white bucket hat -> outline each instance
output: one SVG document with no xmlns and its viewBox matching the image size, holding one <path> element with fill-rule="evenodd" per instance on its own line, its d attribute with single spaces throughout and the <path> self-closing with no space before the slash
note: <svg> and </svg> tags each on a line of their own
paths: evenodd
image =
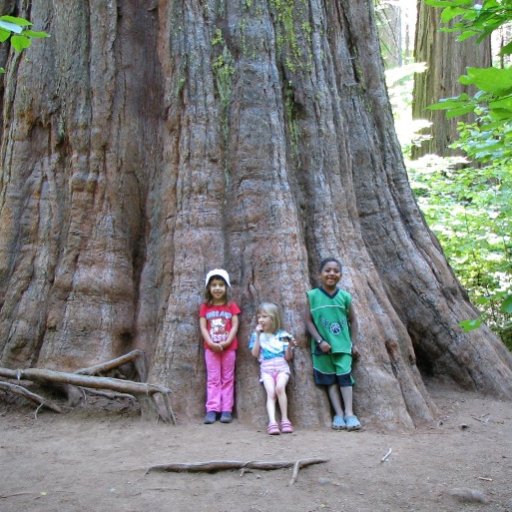
<svg viewBox="0 0 512 512">
<path fill-rule="evenodd" d="M 217 268 L 212 270 L 207 273 L 205 281 L 205 287 L 208 287 L 209 281 L 214 277 L 221 277 L 226 283 L 229 287 L 231 286 L 228 272 L 226 270 Z"/>
</svg>

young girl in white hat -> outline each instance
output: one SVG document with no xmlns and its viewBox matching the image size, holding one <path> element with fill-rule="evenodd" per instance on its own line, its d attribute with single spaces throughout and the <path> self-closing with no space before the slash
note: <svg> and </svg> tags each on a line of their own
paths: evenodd
<svg viewBox="0 0 512 512">
<path fill-rule="evenodd" d="M 213 424 L 219 416 L 222 423 L 231 423 L 234 398 L 236 350 L 238 346 L 237 333 L 239 325 L 239 315 L 241 311 L 235 302 L 229 301 L 228 292 L 230 285 L 229 274 L 223 269 L 212 269 L 206 276 L 205 284 L 206 290 L 205 301 L 200 308 L 200 328 L 204 343 L 207 378 L 206 389 L 206 415 L 204 419 L 204 424 Z"/>
</svg>

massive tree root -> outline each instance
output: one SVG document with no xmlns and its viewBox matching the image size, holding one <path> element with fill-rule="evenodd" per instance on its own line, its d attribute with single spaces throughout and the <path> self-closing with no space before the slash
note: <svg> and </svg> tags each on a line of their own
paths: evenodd
<svg viewBox="0 0 512 512">
<path fill-rule="evenodd" d="M 142 382 L 146 380 L 147 374 L 144 353 L 142 350 L 137 349 L 114 359 L 90 367 L 77 370 L 73 373 L 87 375 L 100 375 L 118 368 L 129 363 L 133 364 L 138 380 Z"/>
<path fill-rule="evenodd" d="M 159 418 L 164 421 L 176 423 L 175 417 L 169 401 L 170 389 L 166 387 L 147 383 L 101 376 L 94 376 L 94 374 L 109 371 L 131 361 L 138 360 L 139 364 L 135 366 L 138 375 L 145 375 L 143 361 L 143 351 L 134 351 L 115 359 L 89 368 L 81 369 L 74 373 L 38 368 L 15 369 L 0 368 L 0 378 L 17 380 L 17 384 L 10 383 L 5 381 L 0 381 L 0 388 L 14 393 L 36 402 L 56 412 L 61 412 L 60 408 L 50 401 L 36 394 L 29 391 L 18 382 L 22 379 L 44 384 L 76 386 L 84 390 L 108 390 L 112 392 L 109 397 L 113 398 L 117 396 L 134 397 L 141 401 L 149 401 Z M 156 394 L 162 397 L 158 404 L 155 400 Z"/>
<path fill-rule="evenodd" d="M 41 407 L 45 407 L 55 412 L 60 413 L 63 411 L 58 405 L 47 399 L 35 393 L 28 390 L 24 387 L 20 385 L 7 382 L 0 380 L 0 389 L 4 390 L 23 397 L 36 403 Z"/>
</svg>

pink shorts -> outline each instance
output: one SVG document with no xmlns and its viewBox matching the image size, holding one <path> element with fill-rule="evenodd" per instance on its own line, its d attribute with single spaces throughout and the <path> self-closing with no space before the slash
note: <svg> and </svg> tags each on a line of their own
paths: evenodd
<svg viewBox="0 0 512 512">
<path fill-rule="evenodd" d="M 261 361 L 260 368 L 260 382 L 264 381 L 263 380 L 263 375 L 271 375 L 275 382 L 279 374 L 284 373 L 290 376 L 290 368 L 288 363 L 285 359 L 281 357 L 276 357 L 278 358 L 269 359 Z"/>
</svg>

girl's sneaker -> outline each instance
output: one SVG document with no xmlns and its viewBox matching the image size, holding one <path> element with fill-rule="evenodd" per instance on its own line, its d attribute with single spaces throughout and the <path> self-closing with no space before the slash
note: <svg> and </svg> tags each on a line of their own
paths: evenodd
<svg viewBox="0 0 512 512">
<path fill-rule="evenodd" d="M 214 424 L 217 418 L 217 413 L 214 411 L 208 411 L 204 418 L 203 424 Z"/>
<path fill-rule="evenodd" d="M 220 422 L 223 423 L 231 423 L 233 418 L 232 417 L 232 413 L 227 411 L 225 411 L 221 413 Z"/>
</svg>

